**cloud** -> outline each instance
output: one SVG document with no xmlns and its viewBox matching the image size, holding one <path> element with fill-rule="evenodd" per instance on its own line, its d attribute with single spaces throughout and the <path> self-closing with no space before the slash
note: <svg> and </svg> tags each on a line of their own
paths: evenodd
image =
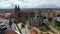
<svg viewBox="0 0 60 34">
<path fill-rule="evenodd" d="M 55 5 L 60 7 L 59 3 L 60 5 L 60 0 L 0 0 L 0 5 L 1 3 L 0 8 L 13 8 L 15 4 L 16 5 L 19 5 L 21 9 L 22 8 L 37 8 L 42 6 L 40 5 L 48 5 L 48 9 L 49 7 L 49 5 L 52 4 L 54 6 Z"/>
<path fill-rule="evenodd" d="M 5 2 L 1 2 L 0 4 L 0 8 L 7 8 L 11 6 L 11 4 L 7 2 L 3 3 Z"/>
<path fill-rule="evenodd" d="M 44 4 L 37 7 L 40 8 L 58 8 L 60 7 L 54 4 Z"/>
</svg>

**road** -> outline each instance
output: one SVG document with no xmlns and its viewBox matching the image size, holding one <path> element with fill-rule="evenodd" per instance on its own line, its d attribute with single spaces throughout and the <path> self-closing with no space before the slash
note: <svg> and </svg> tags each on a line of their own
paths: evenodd
<svg viewBox="0 0 60 34">
<path fill-rule="evenodd" d="M 60 34 L 60 32 L 58 31 L 54 28 L 47 22 L 43 22 L 47 25 L 49 26 L 47 27 L 50 27 L 52 31 L 56 33 L 56 34 Z"/>
<path fill-rule="evenodd" d="M 26 24 L 24 29 L 23 27 L 22 29 L 21 23 L 16 25 L 20 26 L 19 27 L 19 29 L 20 29 L 22 34 L 30 34 L 29 30 Z M 17 27 L 16 26 L 16 30 L 19 31 Z"/>
<path fill-rule="evenodd" d="M 24 29 L 23 27 L 21 30 L 22 34 L 30 34 L 30 32 L 26 24 Z"/>
</svg>

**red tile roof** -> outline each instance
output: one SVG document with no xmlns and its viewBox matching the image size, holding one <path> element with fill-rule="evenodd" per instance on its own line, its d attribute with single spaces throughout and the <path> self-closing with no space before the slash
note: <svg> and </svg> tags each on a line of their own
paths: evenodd
<svg viewBox="0 0 60 34">
<path fill-rule="evenodd" d="M 18 34 L 13 30 L 10 30 L 6 31 L 6 33 L 4 34 Z"/>
<path fill-rule="evenodd" d="M 37 31 L 35 29 L 31 29 L 30 32 L 32 34 L 37 34 Z"/>
</svg>

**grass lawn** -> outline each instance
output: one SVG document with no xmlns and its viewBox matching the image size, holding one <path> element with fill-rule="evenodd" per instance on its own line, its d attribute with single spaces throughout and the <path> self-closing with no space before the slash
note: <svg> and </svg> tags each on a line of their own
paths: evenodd
<svg viewBox="0 0 60 34">
<path fill-rule="evenodd" d="M 49 22 L 49 24 L 53 26 L 53 27 L 59 31 L 60 31 L 60 23 L 56 22 Z"/>
</svg>

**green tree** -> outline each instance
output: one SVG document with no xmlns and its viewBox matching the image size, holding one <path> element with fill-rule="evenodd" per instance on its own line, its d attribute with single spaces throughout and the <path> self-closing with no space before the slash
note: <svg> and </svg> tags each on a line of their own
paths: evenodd
<svg viewBox="0 0 60 34">
<path fill-rule="evenodd" d="M 50 23 L 52 20 L 52 18 L 49 17 L 48 20 Z"/>
<path fill-rule="evenodd" d="M 23 21 L 22 24 L 23 29 L 24 28 L 26 24 L 26 21 Z"/>
</svg>

